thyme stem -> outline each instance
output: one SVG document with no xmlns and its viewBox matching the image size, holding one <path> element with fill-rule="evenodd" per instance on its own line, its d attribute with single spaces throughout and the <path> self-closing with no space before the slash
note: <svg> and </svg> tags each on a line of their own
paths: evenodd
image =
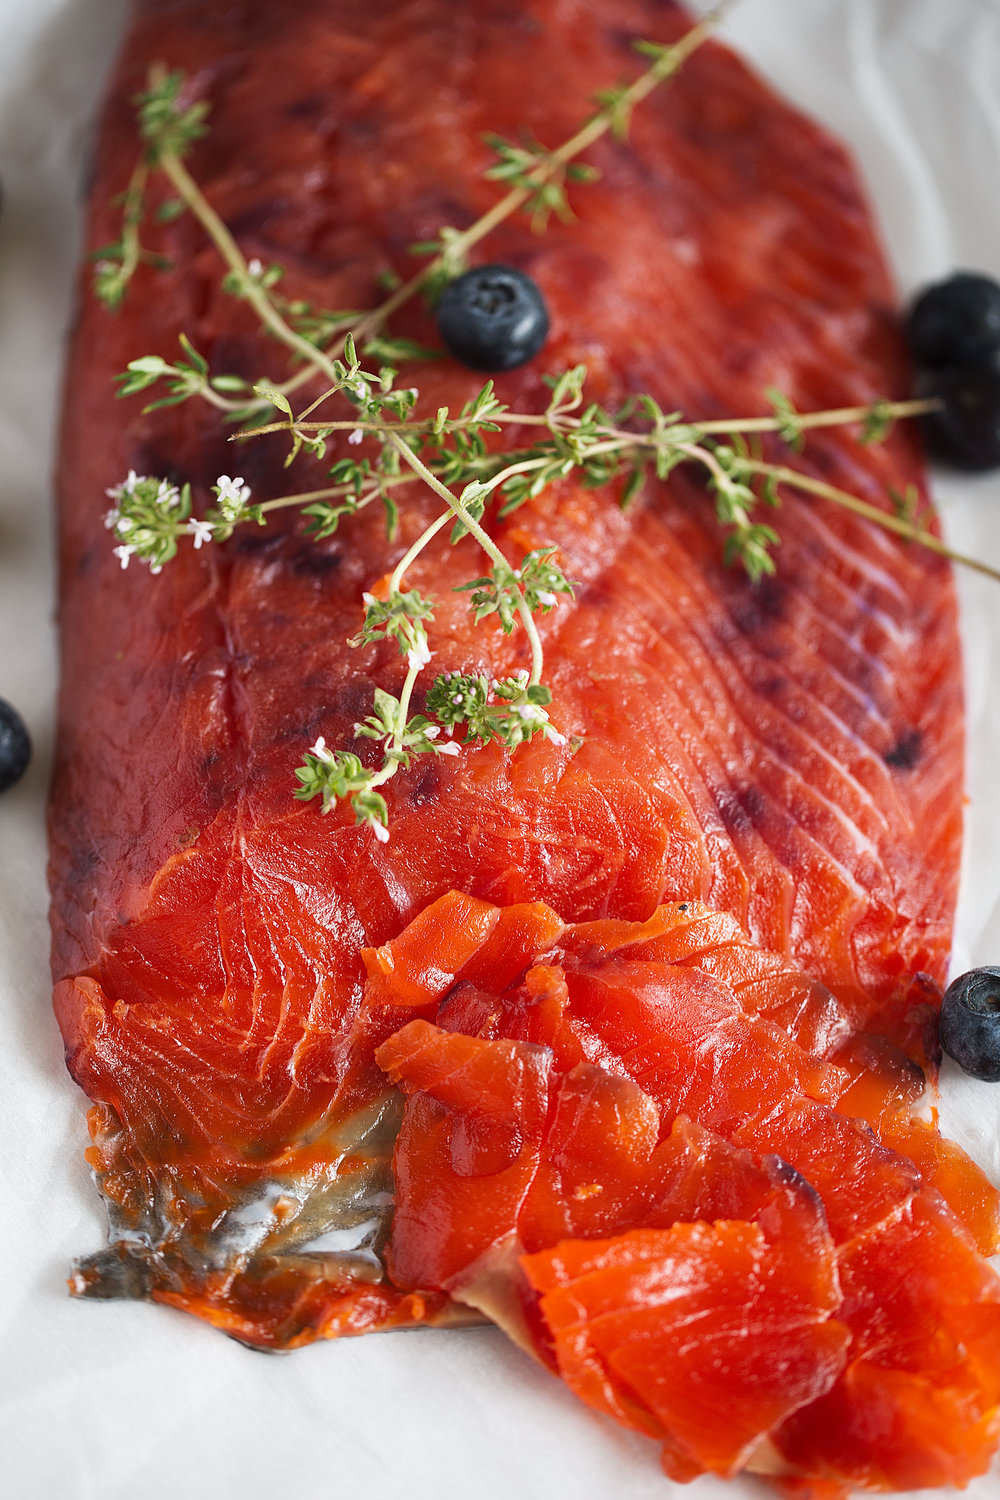
<svg viewBox="0 0 1000 1500">
<path fill-rule="evenodd" d="M 529 199 L 534 188 L 541 186 L 559 170 L 608 132 L 612 124 L 611 111 L 602 110 L 583 125 L 578 131 L 528 174 L 529 186 L 514 187 L 472 225 L 455 239 L 450 248 L 451 255 L 465 252 L 489 234 Z M 630 106 L 642 101 L 708 39 L 726 10 L 730 9 L 736 0 L 723 0 L 709 14 L 691 28 L 635 81 L 623 95 L 623 102 Z M 418 292 L 426 280 L 442 266 L 444 257 L 439 255 L 364 319 L 355 331 L 356 338 L 373 331 Z"/>
<path fill-rule="evenodd" d="M 241 281 L 243 294 L 263 323 L 284 344 L 305 359 L 335 387 L 339 384 L 337 373 L 331 360 L 326 353 L 294 331 L 280 314 L 264 288 L 258 285 L 250 275 L 247 263 L 227 226 L 206 198 L 180 159 L 174 153 L 164 152 L 159 159 L 159 164 L 191 211 L 199 221 L 227 265 Z"/>
<path fill-rule="evenodd" d="M 285 495 L 260 503 L 260 510 L 264 513 L 290 507 L 317 500 L 330 499 L 353 493 L 353 486 L 346 483 L 318 490 Z M 390 481 L 394 485 L 415 481 L 416 475 L 397 475 Z M 358 502 L 359 506 L 366 504 L 377 496 L 377 489 L 373 489 L 370 494 L 364 495 Z"/>
<path fill-rule="evenodd" d="M 449 256 L 464 254 L 528 201 L 532 193 L 612 128 L 614 116 L 610 109 L 600 111 L 526 176 L 528 185 L 512 188 L 489 210 L 453 240 L 449 248 Z M 642 101 L 681 66 L 711 35 L 724 16 L 739 0 L 719 0 L 718 4 L 669 48 L 622 94 L 622 102 L 627 109 Z M 445 256 L 440 254 L 429 261 L 421 270 L 395 290 L 379 306 L 363 316 L 350 331 L 358 344 L 382 327 L 390 317 L 416 295 L 430 278 L 444 266 Z M 287 396 L 308 382 L 314 372 L 307 367 L 278 387 Z M 325 392 L 308 410 L 313 409 L 325 399 Z M 343 338 L 328 348 L 343 348 Z"/>
<path fill-rule="evenodd" d="M 169 151 L 160 155 L 159 164 L 219 252 L 227 266 L 241 279 L 243 295 L 276 338 L 302 357 L 337 389 L 341 382 L 330 356 L 293 331 L 262 287 L 250 276 L 247 263 L 229 230 L 177 156 Z M 460 501 L 423 462 L 411 446 L 402 439 L 393 425 L 344 423 L 339 425 L 381 431 L 401 458 L 446 504 L 449 510 L 417 540 L 415 557 L 452 515 L 460 521 L 498 568 L 509 568 L 503 553 Z M 539 684 L 543 668 L 543 651 L 538 630 L 522 589 L 518 588 L 515 607 L 529 640 L 532 662 L 529 683 Z M 410 667 L 403 689 L 407 705 L 418 670 Z M 271 510 L 279 507 L 271 501 Z"/>
<path fill-rule="evenodd" d="M 399 767 L 399 762 L 392 752 L 400 752 L 403 747 L 403 736 L 408 718 L 413 689 L 421 666 L 410 664 L 401 690 L 395 727 L 390 747 L 390 757 L 382 769 L 371 777 L 370 786 L 374 788 L 384 784 L 395 775 Z"/>
<path fill-rule="evenodd" d="M 444 511 L 421 534 L 411 546 L 398 563 L 391 576 L 389 587 L 390 594 L 398 592 L 404 576 L 408 569 L 433 538 L 452 518 L 452 511 Z"/>
<path fill-rule="evenodd" d="M 776 482 L 829 500 L 909 540 L 914 541 L 942 557 L 1000 581 L 1000 570 L 978 560 L 955 551 L 931 532 L 915 523 L 888 513 L 839 488 L 785 466 L 775 466 L 754 460 L 747 460 L 745 466 L 749 471 L 769 476 Z"/>
<path fill-rule="evenodd" d="M 126 190 L 122 227 L 122 262 L 120 275 L 124 284 L 131 279 L 141 257 L 142 252 L 138 226 L 142 222 L 144 193 L 149 174 L 149 166 L 143 158 L 135 167 Z"/>
<path fill-rule="evenodd" d="M 796 412 L 796 425 L 804 429 L 849 425 L 863 422 L 871 415 L 871 405 L 847 407 L 816 412 Z M 775 432 L 781 429 L 782 423 L 775 417 L 746 418 L 735 422 L 725 419 L 716 419 L 691 423 L 701 434 L 742 434 Z M 907 418 L 926 414 L 940 408 L 941 402 L 936 398 L 923 398 L 885 403 L 883 410 L 887 418 Z"/>
<path fill-rule="evenodd" d="M 461 522 L 495 564 L 502 568 L 509 568 L 507 560 L 489 535 L 470 514 L 461 501 L 423 462 L 417 453 L 396 432 L 389 430 L 388 439 L 399 455 L 447 505 L 451 514 Z M 543 651 L 540 637 L 531 612 L 527 605 L 523 591 L 519 589 L 516 609 L 528 637 L 531 649 L 532 663 L 529 680 L 532 685 L 540 682 L 543 668 Z"/>
<path fill-rule="evenodd" d="M 684 427 L 696 436 L 772 433 L 782 430 L 782 421 L 773 417 L 694 420 L 679 419 Z M 872 406 L 855 406 L 814 412 L 796 413 L 796 424 L 805 430 L 862 423 L 871 414 Z M 578 430 L 583 424 L 579 418 L 562 416 L 553 421 L 546 413 L 500 412 L 490 419 L 507 425 L 544 427 L 553 432 Z M 923 398 L 884 403 L 885 417 L 903 419 L 926 414 L 941 409 L 939 398 Z M 305 422 L 297 419 L 293 425 L 301 432 L 328 432 L 347 430 L 383 433 L 386 425 L 376 422 L 350 421 Z M 611 426 L 599 428 L 604 437 L 635 446 L 659 446 L 662 442 L 660 435 Z M 289 430 L 291 424 L 286 420 L 232 434 L 231 442 Z M 393 424 L 398 431 L 427 430 L 428 419 L 412 419 Z M 445 422 L 440 430 L 444 433 L 463 429 L 465 423 L 457 419 Z"/>
</svg>

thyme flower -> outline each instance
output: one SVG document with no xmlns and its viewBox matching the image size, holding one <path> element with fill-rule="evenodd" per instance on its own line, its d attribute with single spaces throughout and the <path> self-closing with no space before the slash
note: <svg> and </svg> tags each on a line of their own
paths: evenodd
<svg viewBox="0 0 1000 1500">
<path fill-rule="evenodd" d="M 176 555 L 178 539 L 188 534 L 192 500 L 190 485 L 177 486 L 165 479 L 139 475 L 130 470 L 126 479 L 106 492 L 115 504 L 105 515 L 105 525 L 120 543 L 113 550 L 125 569 L 133 556 L 148 564 L 152 573 L 156 574 Z"/>
</svg>

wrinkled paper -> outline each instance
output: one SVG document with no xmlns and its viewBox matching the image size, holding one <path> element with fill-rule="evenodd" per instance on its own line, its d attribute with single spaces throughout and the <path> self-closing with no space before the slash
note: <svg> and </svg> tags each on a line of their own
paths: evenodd
<svg viewBox="0 0 1000 1500">
<path fill-rule="evenodd" d="M 103 1212 L 84 1162 L 84 1101 L 68 1078 L 49 1005 L 43 822 L 55 692 L 51 493 L 54 427 L 92 113 L 122 25 L 123 0 L 0 0 L 0 508 L 0 694 L 17 704 L 30 725 L 37 753 L 26 780 L 0 800 L 0 1445 L 5 1492 L 18 1500 L 165 1500 L 286 1495 L 360 1497 L 405 1493 L 412 1500 L 646 1500 L 675 1488 L 660 1473 L 655 1446 L 598 1419 L 493 1330 L 403 1332 L 315 1347 L 286 1358 L 260 1358 L 190 1317 L 145 1304 L 91 1304 L 69 1299 L 64 1281 L 72 1257 L 104 1242 Z M 902 294 L 957 267 L 1000 271 L 1000 0 L 741 0 L 722 30 L 776 85 L 848 140 L 867 183 Z M 966 572 L 960 579 L 971 737 L 967 851 L 955 970 L 1000 959 L 1000 600 L 1000 584 Z M 951 545 L 1000 566 L 1000 476 L 961 481 L 939 474 L 935 485 Z M 942 1123 L 1000 1180 L 1000 1088 L 964 1080 L 949 1064 L 942 1085 Z M 755 1482 L 702 1479 L 690 1489 L 691 1500 L 746 1500 L 763 1492 Z M 967 1491 L 974 1500 L 1000 1500 L 1000 1467 Z"/>
</svg>

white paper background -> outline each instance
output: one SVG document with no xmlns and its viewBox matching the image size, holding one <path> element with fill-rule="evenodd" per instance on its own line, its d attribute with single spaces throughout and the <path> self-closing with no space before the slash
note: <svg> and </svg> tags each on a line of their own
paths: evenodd
<svg viewBox="0 0 1000 1500">
<path fill-rule="evenodd" d="M 401 1333 L 323 1346 L 280 1359 L 252 1354 L 189 1317 L 145 1305 L 74 1303 L 64 1292 L 69 1259 L 102 1242 L 102 1216 L 83 1159 L 83 1105 L 65 1072 L 48 998 L 43 821 L 54 695 L 50 498 L 53 424 L 78 229 L 79 188 L 92 109 L 121 24 L 122 0 L 0 0 L 0 172 L 6 196 L 0 227 L 0 694 L 20 706 L 35 738 L 36 756 L 27 779 L 0 802 L 0 1489 L 17 1500 L 170 1500 L 174 1497 L 372 1496 L 405 1490 L 412 1500 L 604 1500 L 667 1495 L 652 1446 L 602 1424 L 491 1331 Z M 958 265 L 1000 273 L 1000 0 L 743 0 L 723 30 L 785 90 L 854 144 L 903 292 Z M 968 574 L 961 579 L 971 741 L 968 846 L 956 968 L 1000 959 L 1000 703 L 992 691 L 1000 658 L 1000 585 Z M 937 487 L 953 545 L 1000 565 L 1000 478 L 958 482 L 941 477 Z M 1000 1179 L 1000 1088 L 970 1083 L 948 1068 L 943 1079 L 945 1125 Z M 758 1487 L 701 1480 L 691 1500 L 748 1500 Z M 976 1500 L 999 1500 L 1000 1469 L 969 1488 Z"/>
</svg>

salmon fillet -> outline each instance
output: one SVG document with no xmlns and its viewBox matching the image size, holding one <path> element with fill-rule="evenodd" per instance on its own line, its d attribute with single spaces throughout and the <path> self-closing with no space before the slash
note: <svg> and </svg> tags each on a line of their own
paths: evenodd
<svg viewBox="0 0 1000 1500">
<path fill-rule="evenodd" d="M 212 411 L 193 402 L 144 415 L 137 399 L 108 411 L 114 376 L 141 353 L 173 357 L 182 331 L 219 371 L 283 378 L 282 354 L 220 285 L 223 266 L 189 215 L 156 230 L 167 268 L 142 265 L 117 317 L 84 296 L 71 350 L 60 470 L 62 691 L 51 821 L 54 998 L 71 1072 L 92 1100 L 90 1155 L 112 1218 L 110 1247 L 78 1265 L 74 1289 L 91 1296 L 145 1296 L 188 1308 L 258 1347 L 293 1347 L 318 1337 L 483 1315 L 416 1251 L 405 1276 L 392 1225 L 394 1142 L 424 1089 L 392 1050 L 408 1024 L 484 1042 L 485 1011 L 441 1021 L 454 985 L 515 994 L 568 924 L 597 924 L 597 950 L 614 951 L 613 923 L 644 924 L 663 903 L 706 903 L 760 959 L 759 985 L 822 990 L 817 1032 L 795 1041 L 795 1009 L 765 1024 L 797 1081 L 768 1104 L 713 1116 L 647 1077 L 634 1078 L 666 1137 L 689 1128 L 706 1160 L 747 1163 L 747 1198 L 714 1241 L 660 1222 L 664 1256 L 716 1256 L 739 1306 L 740 1268 L 773 1251 L 785 1277 L 789 1233 L 823 1244 L 806 1341 L 824 1370 L 751 1414 L 738 1454 L 675 1433 L 662 1390 L 644 1417 L 680 1475 L 761 1460 L 758 1439 L 781 1427 L 777 1470 L 842 1483 L 942 1483 L 983 1467 L 995 1433 L 997 1396 L 970 1355 L 955 1402 L 968 1453 L 929 1461 L 925 1480 L 866 1451 L 835 1461 L 799 1407 L 856 1400 L 843 1372 L 862 1314 L 843 1315 L 832 1212 L 759 1163 L 776 1156 L 809 1179 L 830 1117 L 869 1119 L 899 1185 L 961 1262 L 965 1300 L 992 1309 L 996 1286 L 974 1250 L 995 1247 L 995 1197 L 973 1168 L 908 1116 L 935 1055 L 935 1007 L 946 972 L 961 835 L 962 699 L 954 595 L 946 562 L 824 502 L 789 498 L 778 513 L 777 575 L 756 585 L 723 564 L 720 533 L 699 475 L 681 467 L 623 512 L 612 496 L 565 479 L 488 529 L 509 557 L 554 545 L 577 592 L 540 621 L 554 721 L 566 741 L 478 747 L 402 770 L 388 786 L 391 838 L 293 800 L 294 770 L 312 740 L 367 753 L 354 731 L 378 687 L 398 693 L 402 670 L 394 647 L 348 650 L 362 603 L 437 512 L 439 502 L 409 485 L 396 541 L 369 510 L 316 542 L 285 512 L 222 545 L 182 549 L 160 576 L 117 566 L 103 522 L 107 492 L 130 470 L 190 484 L 203 505 L 217 476 L 239 467 L 258 501 L 287 491 L 286 445 L 273 436 L 233 450 Z M 526 0 L 498 7 L 441 0 L 301 0 L 293 21 L 262 1 L 140 0 L 108 98 L 96 164 L 89 246 L 114 241 L 137 148 L 132 101 L 155 61 L 185 70 L 212 113 L 188 166 L 248 257 L 284 266 L 283 293 L 329 307 L 374 307 L 384 272 L 412 270 L 407 247 L 476 218 L 496 199 L 483 132 L 561 143 L 590 111 L 593 94 L 635 71 L 634 40 L 671 41 L 689 24 L 679 7 L 654 0 L 596 0 Z M 496 385 L 513 410 L 543 409 L 546 376 L 585 362 L 592 398 L 613 408 L 640 391 L 694 419 L 767 413 L 770 386 L 807 411 L 907 394 L 893 292 L 854 172 L 838 144 L 774 95 L 722 46 L 707 45 L 637 111 L 627 143 L 604 137 L 589 154 L 601 178 L 573 193 L 573 218 L 538 235 L 516 217 L 493 231 L 483 257 L 527 270 L 546 296 L 552 332 L 540 356 Z M 528 664 L 525 637 L 473 624 L 460 584 L 480 570 L 469 541 L 430 547 L 407 576 L 439 600 L 430 636 L 436 669 L 508 675 Z M 901 427 L 874 448 L 837 429 L 811 434 L 799 466 L 879 506 L 923 479 L 915 437 Z M 629 1073 L 617 999 L 569 1011 L 585 1061 L 608 1078 Z M 422 412 L 462 406 L 482 379 L 447 359 L 409 371 Z M 413 959 L 417 1003 L 383 986 L 374 958 L 400 942 Z M 529 1244 L 532 1285 L 556 1309 L 561 1275 L 551 1239 Z M 487 911 L 531 908 L 517 942 L 489 948 Z M 433 320 L 411 302 L 392 331 L 435 344 Z M 292 473 L 302 490 L 321 487 L 327 466 L 301 457 Z M 353 1249 L 316 1248 L 319 1236 L 355 1227 Z M 885 1409 L 915 1411 L 902 1375 Z M 480 948 L 497 972 L 461 976 Z M 632 1267 L 654 1241 L 629 1241 L 621 1252 Z M 420 990 L 428 971 L 448 977 L 446 989 Z"/>
</svg>

